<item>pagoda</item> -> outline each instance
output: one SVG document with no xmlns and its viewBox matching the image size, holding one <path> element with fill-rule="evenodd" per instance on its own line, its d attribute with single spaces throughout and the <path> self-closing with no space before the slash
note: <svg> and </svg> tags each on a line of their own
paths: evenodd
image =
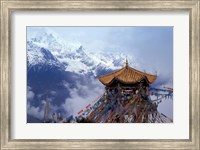
<svg viewBox="0 0 200 150">
<path fill-rule="evenodd" d="M 126 63 L 125 67 L 122 68 L 109 74 L 105 75 L 99 77 L 99 81 L 107 87 L 112 87 L 110 88 L 119 87 L 130 87 L 137 86 L 137 85 L 142 83 L 144 86 L 148 86 L 155 81 L 157 77 L 156 75 L 152 75 L 144 72 L 142 72 L 133 68 L 129 66 L 128 61 L 126 58 Z"/>
<path fill-rule="evenodd" d="M 120 69 L 108 74 L 100 76 L 98 78 L 101 83 L 105 85 L 106 90 L 99 98 L 95 100 L 95 103 L 87 105 L 85 111 L 81 110 L 78 114 L 78 122 L 82 122 L 105 123 L 162 123 L 166 122 L 170 123 L 174 121 L 163 114 L 158 112 L 157 108 L 159 103 L 162 101 L 162 98 L 166 98 L 167 95 L 164 95 L 159 99 L 151 101 L 150 96 L 150 85 L 157 79 L 157 75 L 152 75 L 145 72 L 142 72 L 133 68 L 129 66 L 127 58 L 126 61 L 125 66 Z"/>
</svg>

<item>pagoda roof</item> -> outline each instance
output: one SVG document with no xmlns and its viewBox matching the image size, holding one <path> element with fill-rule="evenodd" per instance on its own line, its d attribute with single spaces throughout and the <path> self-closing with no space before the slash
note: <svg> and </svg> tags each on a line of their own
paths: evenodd
<svg viewBox="0 0 200 150">
<path fill-rule="evenodd" d="M 126 59 L 126 63 L 125 67 L 124 67 L 109 74 L 100 76 L 99 79 L 102 84 L 106 85 L 106 86 L 111 84 L 112 82 L 116 80 L 121 82 L 122 83 L 127 84 L 131 84 L 139 82 L 143 80 L 144 80 L 148 81 L 146 82 L 150 84 L 152 83 L 156 80 L 157 76 L 156 75 L 152 75 L 144 72 L 142 72 L 133 68 L 128 65 L 128 61 Z"/>
</svg>

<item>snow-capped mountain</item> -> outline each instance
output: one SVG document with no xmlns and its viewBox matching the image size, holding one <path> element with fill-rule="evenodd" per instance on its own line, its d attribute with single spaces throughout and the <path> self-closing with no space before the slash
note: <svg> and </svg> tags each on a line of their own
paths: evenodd
<svg viewBox="0 0 200 150">
<path fill-rule="evenodd" d="M 45 66 L 49 66 L 50 68 L 55 67 L 57 67 L 61 69 L 65 66 L 53 55 L 52 54 L 48 49 L 41 47 L 40 47 L 31 41 L 28 41 L 27 44 L 27 62 L 28 70 L 33 69 L 36 67 L 34 66 L 38 66 L 38 68 L 43 68 L 43 70 Z"/>
<path fill-rule="evenodd" d="M 100 75 L 107 73 L 120 68 L 125 65 L 126 55 L 119 53 L 115 53 L 113 54 L 108 52 L 104 53 L 96 53 L 94 48 L 94 52 L 90 52 L 84 48 L 85 47 L 78 42 L 74 41 L 67 41 L 59 35 L 51 31 L 46 30 L 42 30 L 27 37 L 27 86 L 31 87 L 31 91 L 28 93 L 35 93 L 30 95 L 31 99 L 27 97 L 29 103 L 31 107 L 28 111 L 28 118 L 29 122 L 34 122 L 34 117 L 40 119 L 37 114 L 42 112 L 44 110 L 43 101 L 48 97 L 51 101 L 51 113 L 56 111 L 66 115 L 71 114 L 68 104 L 71 108 L 76 101 L 83 104 L 87 101 L 91 100 L 99 96 L 99 94 L 103 93 L 104 87 L 96 78 Z M 133 61 L 130 61 L 132 58 L 128 57 L 131 66 L 134 66 L 135 64 L 131 65 Z M 39 110 L 35 115 L 34 110 Z M 61 107 L 66 103 L 67 105 L 66 107 Z"/>
<path fill-rule="evenodd" d="M 89 52 L 83 48 L 85 47 L 78 42 L 73 42 L 65 41 L 62 37 L 57 34 L 52 32 L 53 31 L 45 31 L 47 30 L 40 32 L 31 37 L 28 37 L 27 44 L 27 55 L 28 69 L 33 67 L 33 66 L 41 64 L 42 65 L 46 65 L 59 67 L 65 70 L 65 71 L 72 72 L 79 74 L 91 74 L 97 77 L 99 70 L 115 70 L 124 66 L 125 61 L 126 57 L 125 55 L 121 53 L 117 53 L 113 54 L 108 52 L 106 53 L 101 53 Z M 130 62 L 128 62 L 132 65 L 136 65 L 132 60 L 134 59 L 129 57 Z"/>
</svg>

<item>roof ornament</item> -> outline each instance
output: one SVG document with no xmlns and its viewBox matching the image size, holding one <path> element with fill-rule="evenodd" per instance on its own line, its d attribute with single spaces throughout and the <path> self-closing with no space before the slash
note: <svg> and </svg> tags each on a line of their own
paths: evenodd
<svg viewBox="0 0 200 150">
<path fill-rule="evenodd" d="M 128 68 L 129 64 L 128 66 L 128 61 L 126 56 L 126 68 Z"/>
</svg>

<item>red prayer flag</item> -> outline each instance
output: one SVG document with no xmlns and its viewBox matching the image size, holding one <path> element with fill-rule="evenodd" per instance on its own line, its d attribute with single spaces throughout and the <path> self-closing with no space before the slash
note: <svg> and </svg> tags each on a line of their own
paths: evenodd
<svg viewBox="0 0 200 150">
<path fill-rule="evenodd" d="M 82 110 L 77 113 L 79 114 L 83 112 L 84 111 Z"/>
<path fill-rule="evenodd" d="M 87 109 L 92 105 L 90 104 L 86 106 Z"/>
</svg>

